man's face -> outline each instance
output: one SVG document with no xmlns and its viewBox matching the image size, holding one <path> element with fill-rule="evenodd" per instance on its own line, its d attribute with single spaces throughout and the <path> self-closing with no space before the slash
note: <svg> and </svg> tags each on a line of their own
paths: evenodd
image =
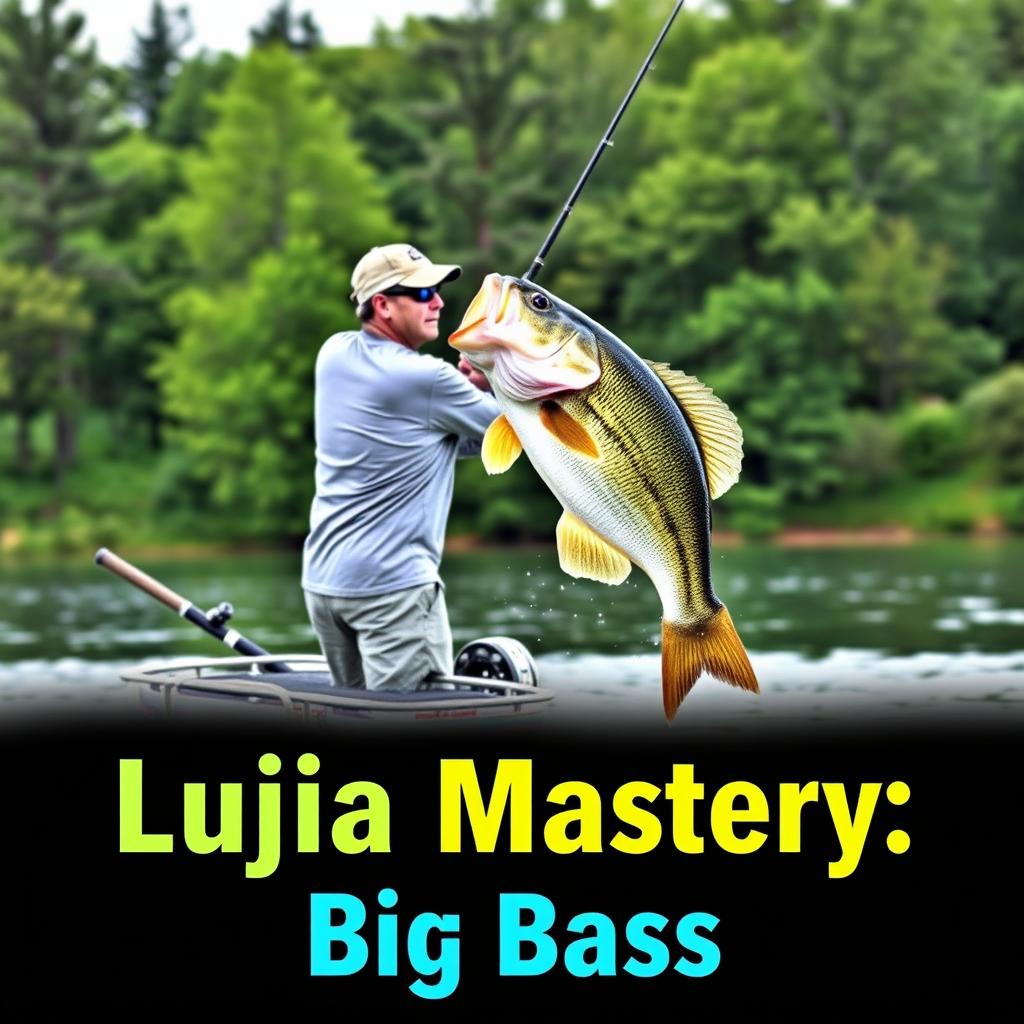
<svg viewBox="0 0 1024 1024">
<path fill-rule="evenodd" d="M 444 304 L 439 292 L 435 293 L 427 302 L 420 302 L 410 296 L 382 296 L 386 303 L 382 310 L 395 333 L 412 349 L 417 349 L 426 343 L 435 340 L 439 333 L 439 316 Z"/>
</svg>

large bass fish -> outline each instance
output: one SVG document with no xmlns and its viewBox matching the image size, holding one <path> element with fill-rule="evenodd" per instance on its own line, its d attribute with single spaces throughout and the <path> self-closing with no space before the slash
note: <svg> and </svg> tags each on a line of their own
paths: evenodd
<svg viewBox="0 0 1024 1024">
<path fill-rule="evenodd" d="M 646 362 L 602 326 L 532 282 L 491 273 L 486 279 L 449 342 L 487 377 L 502 413 L 490 426 L 483 441 L 482 459 L 489 474 L 505 472 L 523 451 L 565 509 L 556 529 L 560 565 L 566 573 L 611 584 L 623 583 L 635 563 L 651 578 L 662 601 L 662 674 L 664 710 L 670 721 L 702 671 L 756 693 L 759 685 L 728 611 L 712 590 L 710 570 L 710 500 L 725 492 L 739 477 L 743 436 L 733 413 L 700 382 L 663 364 Z"/>
</svg>

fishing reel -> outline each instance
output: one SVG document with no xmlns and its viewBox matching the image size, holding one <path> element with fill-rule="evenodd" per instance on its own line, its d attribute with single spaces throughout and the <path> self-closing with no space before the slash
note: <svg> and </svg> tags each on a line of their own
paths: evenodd
<svg viewBox="0 0 1024 1024">
<path fill-rule="evenodd" d="M 210 609 L 205 613 L 206 617 L 214 627 L 219 627 L 231 619 L 234 613 L 233 605 L 225 601 Z"/>
<path fill-rule="evenodd" d="M 539 674 L 532 655 L 522 643 L 512 637 L 484 637 L 466 644 L 456 655 L 454 666 L 454 675 L 474 678 L 493 679 L 536 687 L 539 685 Z"/>
</svg>

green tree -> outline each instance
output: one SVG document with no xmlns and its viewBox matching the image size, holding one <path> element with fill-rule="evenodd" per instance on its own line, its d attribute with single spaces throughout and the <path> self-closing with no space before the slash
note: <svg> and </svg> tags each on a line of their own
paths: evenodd
<svg viewBox="0 0 1024 1024">
<path fill-rule="evenodd" d="M 160 445 L 158 392 L 147 370 L 159 350 L 173 342 L 175 333 L 164 308 L 169 297 L 192 281 L 193 270 L 174 226 L 161 216 L 169 201 L 184 189 L 180 152 L 137 130 L 98 154 L 94 163 L 99 174 L 114 190 L 94 244 L 104 259 L 125 269 L 122 280 L 101 280 L 92 286 L 89 296 L 96 326 L 83 340 L 82 350 L 90 366 L 104 367 L 90 382 L 90 401 L 108 412 L 123 447 L 135 443 L 154 449 Z"/>
<path fill-rule="evenodd" d="M 998 61 L 995 68 L 996 80 L 1002 82 L 1011 77 L 1018 79 L 1024 77 L 1024 0 L 990 0 L 996 33 Z"/>
<path fill-rule="evenodd" d="M 771 216 L 771 234 L 765 245 L 766 252 L 778 255 L 790 262 L 793 270 L 803 267 L 811 269 L 837 287 L 847 284 L 856 271 L 863 253 L 874 234 L 878 213 L 872 205 L 857 203 L 848 193 L 837 192 L 826 205 L 813 196 L 796 195 L 785 201 Z"/>
<path fill-rule="evenodd" d="M 844 417 L 844 430 L 832 457 L 839 472 L 841 489 L 848 492 L 868 492 L 876 490 L 896 477 L 900 470 L 899 440 L 891 418 L 868 409 L 852 409 Z"/>
<path fill-rule="evenodd" d="M 348 118 L 324 93 L 318 76 L 287 51 L 275 47 L 252 52 L 240 65 L 226 92 L 214 101 L 219 118 L 207 138 L 206 152 L 191 154 L 184 163 L 188 194 L 170 207 L 164 216 L 175 225 L 198 272 L 209 285 L 243 277 L 250 263 L 265 251 L 283 248 L 291 232 L 315 233 L 340 268 L 348 267 L 370 246 L 395 235 L 395 227 L 382 202 L 382 190 L 348 131 Z M 338 270 L 338 288 L 345 290 L 345 273 Z"/>
<path fill-rule="evenodd" d="M 524 73 L 540 14 L 537 2 L 489 5 L 480 0 L 473 0 L 466 15 L 455 19 L 427 18 L 430 34 L 415 50 L 415 61 L 443 81 L 443 99 L 418 101 L 408 111 L 430 129 L 424 144 L 425 165 L 421 173 L 429 199 L 428 216 L 435 229 L 428 236 L 429 244 L 465 266 L 466 289 L 474 290 L 483 274 L 514 261 L 522 261 L 529 245 L 537 243 L 538 231 L 528 217 L 538 185 L 537 174 L 521 160 L 520 136 L 529 113 L 542 101 Z"/>
<path fill-rule="evenodd" d="M 206 151 L 186 159 L 187 194 L 164 211 L 159 223 L 179 236 L 203 284 L 182 289 L 167 306 L 179 340 L 157 356 L 156 376 L 161 388 L 164 412 L 173 423 L 171 438 L 192 461 L 194 470 L 220 508 L 244 510 L 247 532 L 267 536 L 300 533 L 309 507 L 313 366 L 320 342 L 334 331 L 354 326 L 354 311 L 348 299 L 350 267 L 371 245 L 394 239 L 397 233 L 374 176 L 347 132 L 347 118 L 324 93 L 315 71 L 281 47 L 252 51 L 217 104 L 219 120 L 208 136 Z"/>
<path fill-rule="evenodd" d="M 1024 365 L 1015 363 L 1005 367 L 970 390 L 964 398 L 964 408 L 974 427 L 976 448 L 981 455 L 993 458 L 998 477 L 1003 482 L 1020 485 L 1024 483 Z"/>
<path fill-rule="evenodd" d="M 209 291 L 194 287 L 179 293 L 170 304 L 171 318 L 181 333 L 176 346 L 159 355 L 155 372 L 162 389 L 166 412 L 173 421 L 172 437 L 192 459 L 195 474 L 209 487 L 214 505 L 240 511 L 238 533 L 249 536 L 299 535 L 305 527 L 312 490 L 312 446 L 313 370 L 319 342 L 335 330 L 353 328 L 354 317 L 337 264 L 312 235 L 291 234 L 281 250 L 265 253 L 256 259 L 246 281 Z"/>
<path fill-rule="evenodd" d="M 668 333 L 680 310 L 698 308 L 708 287 L 728 283 L 742 267 L 761 274 L 776 270 L 776 262 L 765 247 L 772 230 L 772 216 L 788 199 L 801 195 L 823 197 L 845 179 L 845 166 L 832 131 L 809 88 L 804 60 L 772 39 L 758 39 L 724 47 L 697 64 L 669 130 L 676 150 L 639 175 L 624 204 L 614 210 L 614 222 L 620 225 L 617 264 L 611 267 L 621 286 L 622 316 L 633 324 L 646 344 L 657 345 Z"/>
<path fill-rule="evenodd" d="M 1024 82 L 1015 82 L 992 90 L 988 98 L 989 147 L 988 151 L 989 179 L 992 202 L 987 228 L 987 249 L 991 263 L 993 284 L 992 317 L 996 329 L 1007 340 L 1011 357 L 1024 358 L 1024 248 L 1021 243 L 1024 233 L 1024 193 L 1021 188 L 1024 177 Z"/>
<path fill-rule="evenodd" d="M 543 102 L 524 119 L 521 129 L 522 154 L 537 184 L 534 193 L 518 206 L 517 216 L 534 221 L 521 259 L 525 263 L 537 250 L 609 123 L 666 15 L 664 3 L 617 2 L 599 7 L 587 1 L 568 6 L 561 20 L 534 33 L 530 51 L 530 73 Z M 607 229 L 615 224 L 624 196 L 640 171 L 675 149 L 675 138 L 665 125 L 678 108 L 678 97 L 694 63 L 709 48 L 708 18 L 684 9 L 679 15 L 653 66 L 613 135 L 613 146 L 604 154 L 546 264 L 542 281 L 554 290 L 583 303 L 594 316 L 613 315 L 614 303 L 604 301 L 604 273 L 593 275 L 591 263 L 606 267 L 620 246 L 617 236 L 607 237 Z"/>
<path fill-rule="evenodd" d="M 57 331 L 68 337 L 80 336 L 90 326 L 90 315 L 82 303 L 83 281 L 54 275 L 45 266 L 31 267 L 15 263 L 0 262 L 0 409 L 12 413 L 16 422 L 14 465 L 20 472 L 26 473 L 33 468 L 34 459 L 30 430 L 32 420 L 43 411 L 53 408 L 59 378 L 48 347 L 39 339 Z"/>
<path fill-rule="evenodd" d="M 856 4 L 831 9 L 811 50 L 819 94 L 849 161 L 852 188 L 858 200 L 876 205 L 885 215 L 910 218 L 926 244 L 942 244 L 951 257 L 947 303 L 958 322 L 969 323 L 982 311 L 987 294 L 982 228 L 988 196 L 982 169 L 984 119 L 977 116 L 984 103 L 985 80 L 994 45 L 987 3 L 963 3 L 958 0 L 865 0 Z"/>
<path fill-rule="evenodd" d="M 938 476 L 956 471 L 962 463 L 967 447 L 967 431 L 963 415 L 957 407 L 940 400 L 930 399 L 908 407 L 894 420 L 900 444 L 903 465 L 909 472 L 921 477 Z"/>
<path fill-rule="evenodd" d="M 817 27 L 827 5 L 825 0 L 741 0 L 722 0 L 722 5 L 727 15 L 720 31 L 729 37 L 742 36 L 773 35 L 780 36 L 791 42 L 801 41 Z"/>
<path fill-rule="evenodd" d="M 361 144 L 367 158 L 377 170 L 379 180 L 388 197 L 388 205 L 398 220 L 418 239 L 428 222 L 427 210 L 431 202 L 427 184 L 416 171 L 424 165 L 427 127 L 423 119 L 409 113 L 410 96 L 420 101 L 441 98 L 442 84 L 436 77 L 429 75 L 410 58 L 411 39 L 391 33 L 385 33 L 370 46 L 322 47 L 309 58 L 336 103 L 349 116 L 352 137 Z"/>
<path fill-rule="evenodd" d="M 744 432 L 744 465 L 741 483 L 770 489 L 787 501 L 808 501 L 818 497 L 839 478 L 828 458 L 844 431 L 842 407 L 848 376 L 839 329 L 841 306 L 838 293 L 811 271 L 802 271 L 792 283 L 741 272 L 730 285 L 712 289 L 701 312 L 688 318 L 675 363 L 711 386 L 736 414 Z"/>
<path fill-rule="evenodd" d="M 183 6 L 168 11 L 160 0 L 154 0 L 150 13 L 148 33 L 134 32 L 133 52 L 127 65 L 130 76 L 132 98 L 143 116 L 145 127 L 151 134 L 157 132 L 162 107 L 170 93 L 174 76 L 180 67 L 181 49 L 191 37 L 192 30 L 188 9 Z"/>
<path fill-rule="evenodd" d="M 292 13 L 290 0 L 282 0 L 276 6 L 270 9 L 261 25 L 250 29 L 250 36 L 253 47 L 262 47 L 275 44 L 281 44 L 294 52 L 308 52 L 323 45 L 322 33 L 311 12 L 307 11 L 298 17 Z"/>
<path fill-rule="evenodd" d="M 183 63 L 171 86 L 171 90 L 161 109 L 157 134 L 161 141 L 180 148 L 198 146 L 217 119 L 212 98 L 223 92 L 234 73 L 239 59 L 227 52 L 211 55 L 204 51 L 194 58 Z"/>
<path fill-rule="evenodd" d="M 1001 344 L 980 330 L 956 330 L 940 314 L 949 264 L 948 256 L 940 247 L 924 245 L 910 221 L 898 220 L 885 224 L 865 249 L 859 267 L 846 290 L 846 338 L 857 355 L 861 373 L 861 394 L 883 410 L 892 410 L 900 403 L 928 392 L 956 393 L 969 381 L 996 366 L 1001 354 Z"/>
<path fill-rule="evenodd" d="M 4 0 L 0 8 L 0 38 L 6 37 L 8 45 L 0 45 L 0 75 L 9 110 L 0 122 L 0 202 L 15 235 L 14 253 L 21 259 L 44 266 L 52 275 L 85 274 L 95 270 L 71 242 L 73 234 L 96 220 L 105 189 L 90 165 L 91 154 L 113 138 L 108 124 L 115 104 L 92 46 L 81 46 L 84 18 L 75 12 L 61 20 L 58 12 L 64 0 L 42 0 L 34 13 L 25 12 L 19 0 Z M 53 403 L 55 410 L 55 469 L 58 485 L 76 457 L 76 413 L 79 403 L 80 377 L 74 333 L 55 327 L 48 343 L 54 370 Z"/>
</svg>

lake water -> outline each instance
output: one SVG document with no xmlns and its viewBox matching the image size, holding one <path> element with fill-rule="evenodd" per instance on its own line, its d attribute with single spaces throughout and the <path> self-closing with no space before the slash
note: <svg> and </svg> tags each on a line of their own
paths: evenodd
<svg viewBox="0 0 1024 1024">
<path fill-rule="evenodd" d="M 888 548 L 787 549 L 753 545 L 717 548 L 712 559 L 715 590 L 729 608 L 763 687 L 760 699 L 706 678 L 699 682 L 679 715 L 716 717 L 737 723 L 750 718 L 841 720 L 853 707 L 883 720 L 929 709 L 949 715 L 1006 716 L 1024 710 L 1024 541 L 949 541 Z M 561 708 L 660 717 L 660 606 L 652 585 L 638 569 L 620 588 L 573 579 L 560 572 L 554 550 L 502 550 L 447 555 L 443 568 L 456 648 L 480 635 L 511 635 L 523 641 L 537 657 L 543 684 L 556 690 Z M 48 566 L 0 564 L 0 702 L 24 702 L 38 697 L 115 699 L 124 691 L 117 672 L 128 665 L 183 656 L 217 656 L 228 651 L 140 592 L 85 560 Z M 273 652 L 315 652 L 316 646 L 298 587 L 298 555 L 242 555 L 200 559 L 138 560 L 141 567 L 204 609 L 226 599 L 235 605 L 234 627 Z"/>
</svg>

